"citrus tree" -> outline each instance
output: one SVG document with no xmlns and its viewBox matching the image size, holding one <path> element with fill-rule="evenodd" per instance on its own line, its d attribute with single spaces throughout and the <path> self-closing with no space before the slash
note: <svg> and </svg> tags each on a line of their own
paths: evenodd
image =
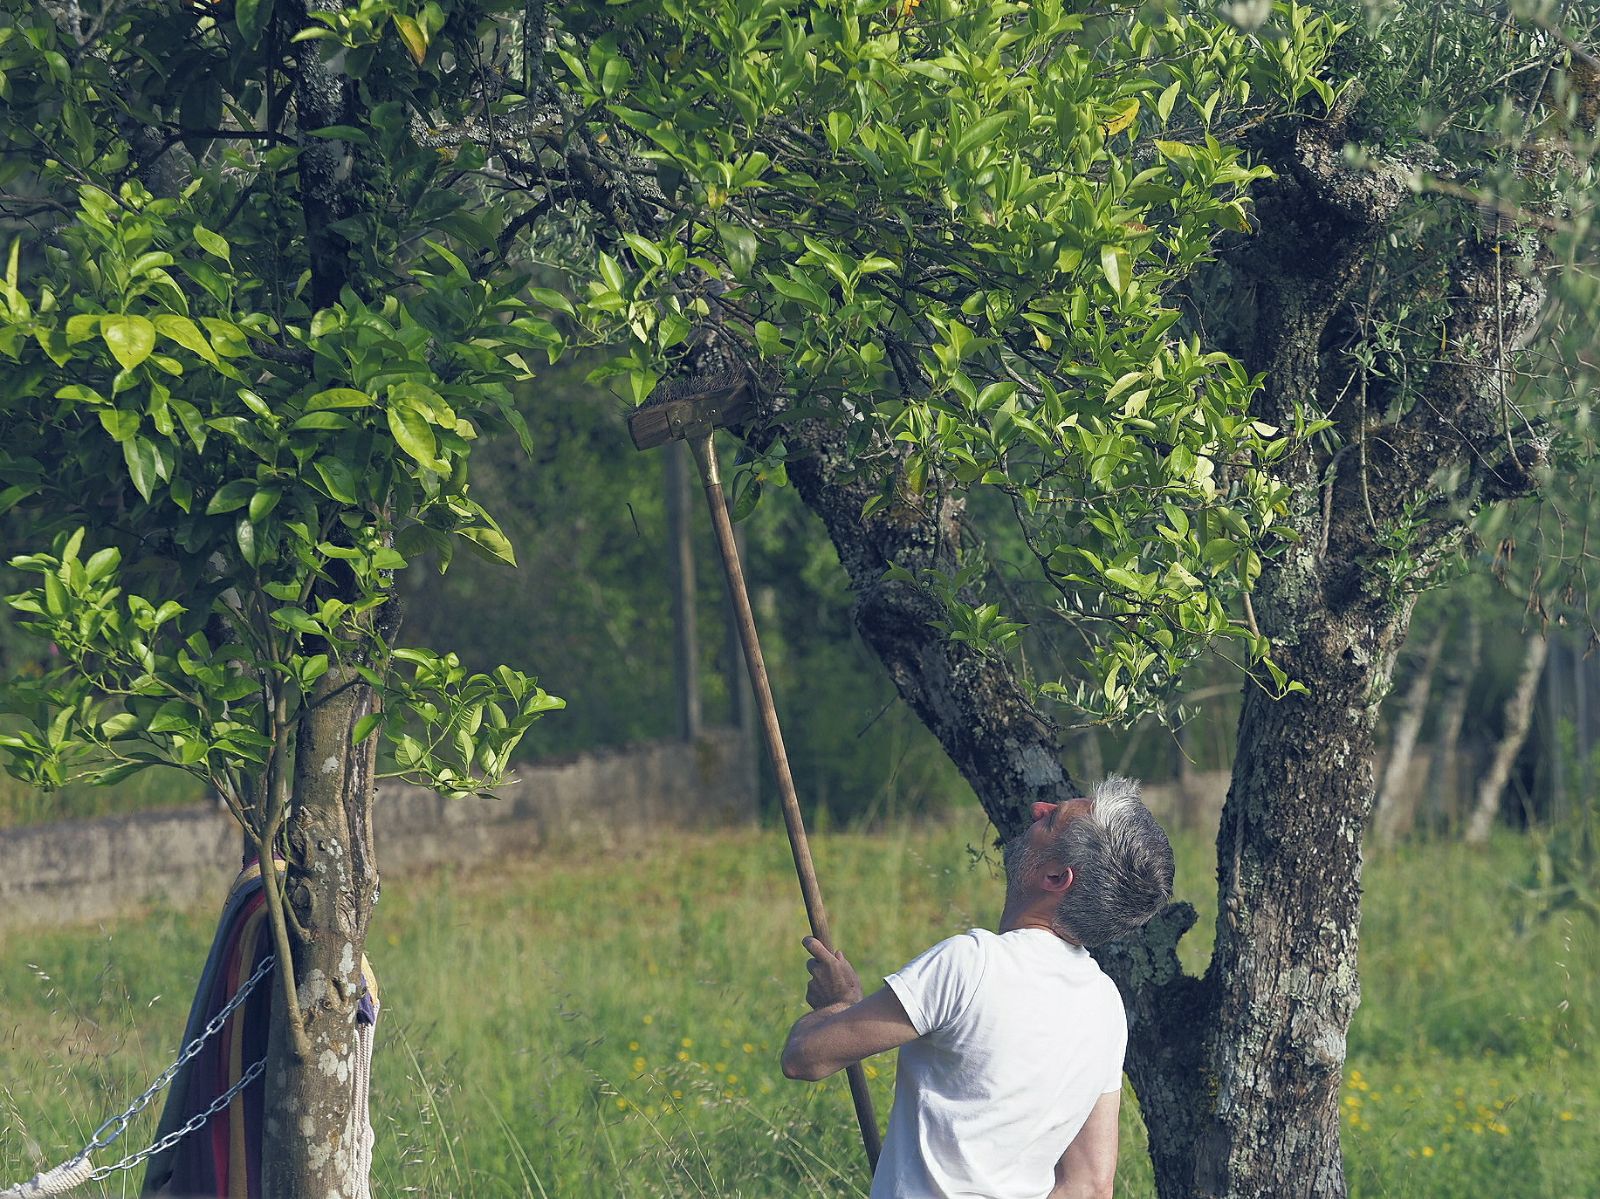
<svg viewBox="0 0 1600 1199">
<path fill-rule="evenodd" d="M 385 772 L 461 794 L 495 782 L 535 718 L 560 704 L 517 669 L 470 676 L 453 657 L 400 645 L 393 576 L 427 553 L 444 565 L 458 545 L 510 564 L 512 548 L 470 491 L 467 463 L 480 427 L 514 419 L 506 345 L 523 345 L 524 281 L 499 265 L 489 226 L 457 183 L 472 163 L 417 149 L 408 127 L 409 105 L 433 98 L 410 43 L 434 17 L 400 20 L 401 36 L 336 65 L 307 34 L 329 26 L 298 6 L 264 0 L 226 7 L 4 5 L 0 31 L 0 165 L 10 237 L 0 301 L 0 500 L 25 538 L 14 564 L 31 584 L 9 601 L 36 634 L 58 647 L 59 670 L 7 685 L 1 746 L 10 772 L 41 786 L 112 781 L 153 765 L 203 778 L 229 807 L 259 854 L 280 970 L 267 1081 L 267 1194 L 356 1194 L 349 1124 L 359 963 L 379 882 L 372 841 L 374 785 Z"/>
</svg>

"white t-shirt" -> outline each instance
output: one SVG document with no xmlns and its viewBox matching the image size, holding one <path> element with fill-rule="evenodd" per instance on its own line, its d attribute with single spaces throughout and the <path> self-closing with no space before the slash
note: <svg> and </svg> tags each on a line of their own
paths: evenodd
<svg viewBox="0 0 1600 1199">
<path fill-rule="evenodd" d="M 1128 1029 L 1120 995 L 1086 950 L 1041 929 L 1020 929 L 1001 934 L 975 929 L 939 943 L 884 980 L 899 998 L 919 1038 L 900 1047 L 893 1110 L 871 1192 L 872 1199 L 1044 1199 L 1054 1185 L 1054 1168 L 1103 1093 L 1119 1090 Z"/>
</svg>

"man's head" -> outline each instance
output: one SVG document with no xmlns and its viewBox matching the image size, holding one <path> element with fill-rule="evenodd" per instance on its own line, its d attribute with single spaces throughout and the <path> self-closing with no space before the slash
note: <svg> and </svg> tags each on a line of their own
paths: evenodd
<svg viewBox="0 0 1600 1199">
<path fill-rule="evenodd" d="M 1005 846 L 1009 898 L 1023 889 L 1050 893 L 1055 900 L 1052 923 L 1058 933 L 1080 944 L 1091 947 L 1117 938 L 1146 923 L 1170 898 L 1174 874 L 1173 852 L 1166 834 L 1140 799 L 1137 782 L 1112 775 L 1099 784 L 1087 799 L 1034 804 L 1032 825 Z"/>
</svg>

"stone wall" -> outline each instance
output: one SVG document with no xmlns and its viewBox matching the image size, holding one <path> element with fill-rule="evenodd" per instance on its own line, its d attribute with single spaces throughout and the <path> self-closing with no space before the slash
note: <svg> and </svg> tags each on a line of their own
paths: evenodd
<svg viewBox="0 0 1600 1199">
<path fill-rule="evenodd" d="M 751 743 L 734 730 L 709 730 L 696 743 L 656 742 L 524 765 L 493 799 L 446 800 L 430 790 L 399 784 L 381 785 L 374 820 L 380 869 L 391 876 L 438 864 L 466 864 L 586 842 L 607 846 L 657 837 L 661 829 L 721 826 L 748 818 L 755 811 L 756 769 Z M 225 810 L 188 808 L 0 831 L 0 924 L 28 925 L 94 921 L 155 901 L 184 906 L 216 901 L 239 868 L 241 830 Z"/>
</svg>

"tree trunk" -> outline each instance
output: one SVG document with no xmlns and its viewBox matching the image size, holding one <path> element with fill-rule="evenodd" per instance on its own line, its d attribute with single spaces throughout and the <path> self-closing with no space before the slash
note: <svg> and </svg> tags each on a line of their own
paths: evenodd
<svg viewBox="0 0 1600 1199">
<path fill-rule="evenodd" d="M 1434 675 L 1445 642 L 1448 626 L 1443 626 L 1429 644 L 1406 693 L 1402 710 L 1394 725 L 1389 756 L 1378 796 L 1374 825 L 1374 832 L 1381 847 L 1392 846 L 1399 836 L 1410 831 L 1415 821 L 1417 794 L 1409 784 L 1412 760 L 1422 725 L 1426 715 Z"/>
<path fill-rule="evenodd" d="M 1476 612 L 1469 608 L 1466 614 L 1466 644 L 1462 652 L 1451 656 L 1445 664 L 1445 696 L 1431 754 L 1426 789 L 1425 818 L 1433 828 L 1455 828 L 1460 817 L 1461 733 L 1473 683 L 1477 673 L 1481 643 L 1481 625 Z"/>
<path fill-rule="evenodd" d="M 301 1061 L 291 1045 L 281 996 L 275 997 L 266 1078 L 262 1194 L 267 1199 L 365 1199 L 368 1179 L 360 1176 L 367 1130 L 355 1017 L 364 988 L 361 966 L 370 916 L 379 889 L 371 826 L 376 737 L 357 747 L 351 743 L 356 722 L 371 710 L 372 694 L 351 670 L 335 668 L 325 675 L 299 725 L 295 762 L 295 793 L 287 830 L 286 897 L 301 931 L 293 939 L 293 967 L 310 1053 Z"/>
<path fill-rule="evenodd" d="M 1513 693 L 1505 704 L 1503 730 L 1478 789 L 1474 808 L 1464 838 L 1470 844 L 1481 844 L 1487 840 L 1500 809 L 1502 796 L 1510 776 L 1512 767 L 1526 739 L 1531 724 L 1538 684 L 1550 649 L 1550 640 L 1540 631 L 1528 636 L 1524 660 Z"/>
</svg>

